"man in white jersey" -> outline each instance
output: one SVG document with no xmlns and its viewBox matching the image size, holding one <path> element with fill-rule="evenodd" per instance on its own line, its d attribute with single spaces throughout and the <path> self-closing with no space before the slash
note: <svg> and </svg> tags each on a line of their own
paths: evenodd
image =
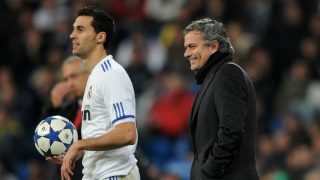
<svg viewBox="0 0 320 180">
<path fill-rule="evenodd" d="M 135 180 L 140 178 L 138 167 L 136 165 L 137 161 L 134 155 L 137 143 L 137 133 L 135 119 L 136 115 L 135 110 L 135 99 L 133 87 L 130 79 L 124 68 L 115 61 L 112 56 L 107 54 L 107 49 L 114 33 L 114 22 L 110 16 L 101 9 L 90 6 L 81 9 L 73 25 L 73 30 L 70 36 L 72 43 L 72 52 L 82 58 L 90 73 L 83 98 L 82 109 L 82 126 L 81 131 L 82 135 L 82 139 L 74 143 L 62 159 L 58 157 L 48 158 L 48 160 L 62 163 L 61 170 L 61 179 L 69 180 L 73 174 L 74 163 L 83 156 L 83 179 L 88 180 L 103 180 L 130 179 Z"/>
</svg>

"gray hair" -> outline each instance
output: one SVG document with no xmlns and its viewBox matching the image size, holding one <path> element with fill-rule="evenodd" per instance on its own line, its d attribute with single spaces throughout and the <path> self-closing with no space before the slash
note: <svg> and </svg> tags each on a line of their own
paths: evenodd
<svg viewBox="0 0 320 180">
<path fill-rule="evenodd" d="M 68 64 L 72 62 L 77 61 L 81 64 L 80 65 L 81 70 L 85 71 L 83 72 L 88 72 L 88 70 L 83 61 L 83 59 L 78 56 L 72 55 L 70 56 L 68 56 L 64 61 L 62 65 L 62 67 L 63 67 Z"/>
<path fill-rule="evenodd" d="M 224 27 L 223 23 L 220 22 L 216 20 L 208 18 L 204 18 L 194 21 L 193 21 L 188 25 L 187 25 L 183 31 L 184 36 L 191 31 L 197 31 L 201 32 L 203 40 L 204 40 L 207 45 L 211 44 L 214 40 L 218 41 L 219 45 L 219 52 L 233 54 L 234 50 L 229 38 Z"/>
</svg>

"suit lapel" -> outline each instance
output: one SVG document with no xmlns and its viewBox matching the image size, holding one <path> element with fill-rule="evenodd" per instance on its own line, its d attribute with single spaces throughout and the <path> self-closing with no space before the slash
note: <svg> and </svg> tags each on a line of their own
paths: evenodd
<svg viewBox="0 0 320 180">
<path fill-rule="evenodd" d="M 225 63 L 226 63 L 225 61 L 221 61 L 210 70 L 203 83 L 200 90 L 197 95 L 192 108 L 192 112 L 190 118 L 190 124 L 191 126 L 196 118 L 197 113 L 198 113 L 201 102 L 208 88 L 215 76 L 216 71 Z"/>
<path fill-rule="evenodd" d="M 198 112 L 200 106 L 200 102 L 201 102 L 204 95 L 206 91 L 209 86 L 210 83 L 214 77 L 214 73 L 211 73 L 211 70 L 209 75 L 211 76 L 210 78 L 206 78 L 206 79 L 202 85 L 200 90 L 197 95 L 197 96 L 193 105 L 191 118 L 191 122 L 190 123 L 192 124 L 196 116 L 196 115 Z"/>
</svg>

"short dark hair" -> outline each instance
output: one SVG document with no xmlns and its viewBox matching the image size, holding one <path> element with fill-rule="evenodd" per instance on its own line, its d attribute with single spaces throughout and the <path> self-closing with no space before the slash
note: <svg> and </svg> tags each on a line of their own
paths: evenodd
<svg viewBox="0 0 320 180">
<path fill-rule="evenodd" d="M 112 18 L 108 13 L 101 8 L 93 6 L 86 6 L 79 10 L 78 15 L 79 16 L 89 16 L 93 17 L 93 20 L 91 24 L 94 29 L 95 32 L 97 33 L 101 32 L 105 32 L 107 36 L 106 35 L 106 40 L 103 45 L 106 50 L 109 45 L 110 45 L 114 34 L 115 28 L 114 20 Z"/>
</svg>

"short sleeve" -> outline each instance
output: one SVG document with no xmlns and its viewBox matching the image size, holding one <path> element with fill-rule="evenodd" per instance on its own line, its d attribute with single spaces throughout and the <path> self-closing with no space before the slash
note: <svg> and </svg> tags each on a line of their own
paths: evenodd
<svg viewBox="0 0 320 180">
<path fill-rule="evenodd" d="M 108 73 L 108 78 L 105 79 L 106 83 L 105 82 L 106 86 L 103 86 L 103 93 L 108 93 L 104 95 L 104 103 L 107 105 L 111 121 L 111 122 L 114 126 L 121 123 L 126 122 L 135 121 L 136 114 L 135 109 L 135 99 L 133 87 L 128 75 L 118 71 L 114 71 L 110 73 Z"/>
</svg>

